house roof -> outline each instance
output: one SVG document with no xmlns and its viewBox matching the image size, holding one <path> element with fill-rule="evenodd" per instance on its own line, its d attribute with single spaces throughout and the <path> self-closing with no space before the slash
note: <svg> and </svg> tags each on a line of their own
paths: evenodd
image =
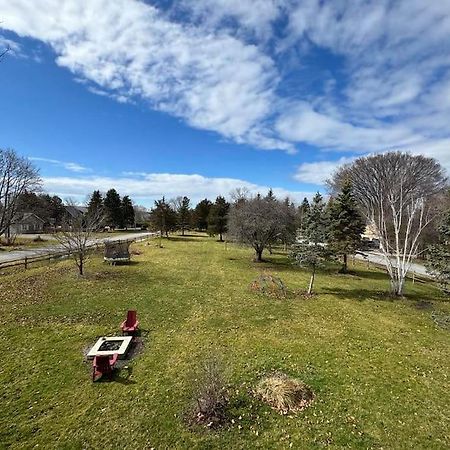
<svg viewBox="0 0 450 450">
<path fill-rule="evenodd" d="M 28 223 L 33 220 L 37 220 L 45 224 L 45 220 L 33 213 L 27 212 L 24 213 L 20 213 L 15 216 L 12 222 L 12 223 L 16 224 L 21 223 Z"/>
<path fill-rule="evenodd" d="M 65 205 L 65 209 L 67 213 L 71 216 L 75 218 L 86 213 L 87 211 L 87 207 L 82 206 L 70 205 Z"/>
</svg>

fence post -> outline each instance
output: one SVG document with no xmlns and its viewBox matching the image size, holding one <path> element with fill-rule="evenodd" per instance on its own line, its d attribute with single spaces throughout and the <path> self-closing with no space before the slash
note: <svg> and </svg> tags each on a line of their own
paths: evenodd
<svg viewBox="0 0 450 450">
<path fill-rule="evenodd" d="M 415 283 L 415 271 L 413 271 L 412 276 L 412 281 L 414 285 Z"/>
<path fill-rule="evenodd" d="M 25 270 L 27 270 L 28 264 L 28 260 L 26 256 L 24 259 L 24 266 Z"/>
</svg>

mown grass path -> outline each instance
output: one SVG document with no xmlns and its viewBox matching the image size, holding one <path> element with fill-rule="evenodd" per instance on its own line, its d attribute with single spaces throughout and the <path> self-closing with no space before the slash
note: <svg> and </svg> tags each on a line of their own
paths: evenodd
<svg viewBox="0 0 450 450">
<path fill-rule="evenodd" d="M 389 286 L 382 271 L 366 271 L 361 264 L 354 275 L 337 275 L 332 267 L 317 277 L 317 296 L 307 299 L 299 295 L 283 300 L 267 298 L 250 291 L 249 284 L 264 269 L 282 278 L 290 290 L 300 291 L 307 286 L 308 274 L 290 265 L 284 254 L 274 254 L 263 264 L 252 263 L 250 250 L 221 244 L 207 237 L 178 237 L 164 242 L 164 249 L 157 248 L 156 243 L 133 245 L 141 251 L 129 266 L 106 267 L 97 256 L 90 262 L 85 279 L 78 279 L 68 260 L 45 268 L 0 275 L 0 338 L 3 348 L 0 365 L 0 446 L 15 448 L 159 448 L 297 448 L 379 448 L 442 449 L 450 447 L 450 332 L 434 325 L 430 307 L 448 313 L 450 306 L 433 287 L 407 284 L 407 299 L 392 301 L 382 294 Z M 219 354 L 227 369 L 231 397 L 230 414 L 236 423 L 218 432 L 195 432 L 187 428 L 181 418 L 191 399 L 192 381 L 198 362 L 211 353 Z M 89 365 L 83 361 L 83 351 L 101 335 L 115 333 L 128 308 L 137 308 L 145 341 L 144 351 L 111 383 L 91 383 Z M 301 379 L 313 387 L 317 398 L 311 407 L 295 416 L 281 416 L 258 402 L 249 394 L 261 375 L 277 369 Z"/>
</svg>

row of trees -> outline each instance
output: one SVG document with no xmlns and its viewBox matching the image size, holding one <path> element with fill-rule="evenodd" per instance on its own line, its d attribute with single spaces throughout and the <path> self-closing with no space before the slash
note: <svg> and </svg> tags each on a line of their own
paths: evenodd
<svg viewBox="0 0 450 450">
<path fill-rule="evenodd" d="M 344 272 L 347 268 L 347 255 L 355 252 L 361 244 L 361 235 L 366 225 L 370 225 L 378 238 L 391 282 L 391 287 L 393 295 L 402 295 L 406 276 L 413 258 L 421 254 L 420 245 L 425 235 L 434 229 L 438 218 L 442 213 L 442 207 L 448 187 L 444 169 L 436 160 L 420 155 L 398 152 L 390 152 L 383 154 L 359 158 L 354 162 L 338 169 L 329 182 L 331 196 L 327 206 L 320 194 L 316 195 L 311 205 L 305 200 L 297 211 L 297 223 L 300 233 L 293 246 L 291 256 L 296 263 L 310 268 L 312 273 L 309 291 L 312 291 L 316 269 L 326 258 L 342 256 Z M 257 260 L 261 261 L 263 250 L 278 240 L 287 241 L 294 239 L 296 226 L 291 228 L 287 205 L 268 196 L 264 198 L 258 196 L 251 198 L 237 198 L 231 208 L 228 223 L 230 235 L 238 241 L 253 246 Z M 438 229 L 439 243 L 429 249 L 429 269 L 442 280 L 450 282 L 449 244 L 450 234 L 446 225 Z"/>
<path fill-rule="evenodd" d="M 152 228 L 166 235 L 170 232 L 179 230 L 183 236 L 188 229 L 196 229 L 200 231 L 207 231 L 212 235 L 219 235 L 220 241 L 223 241 L 223 236 L 227 229 L 227 219 L 228 211 L 230 206 L 224 197 L 218 196 L 213 204 L 209 199 L 201 200 L 193 210 L 190 205 L 190 199 L 186 196 L 167 201 L 164 197 L 154 202 L 154 207 L 150 213 L 150 223 Z"/>
<path fill-rule="evenodd" d="M 351 185 L 348 183 L 343 186 L 342 192 L 326 204 L 319 192 L 313 199 L 311 205 L 306 198 L 297 210 L 294 205 L 288 198 L 282 201 L 275 198 L 271 191 L 264 198 L 260 195 L 253 197 L 244 196 L 235 200 L 230 211 L 228 224 L 230 237 L 239 242 L 253 247 L 256 261 L 262 261 L 262 256 L 265 249 L 271 250 L 271 246 L 281 242 L 284 246 L 292 245 L 292 257 L 299 265 L 306 266 L 312 269 L 311 281 L 309 291 L 312 291 L 315 272 L 321 261 L 325 259 L 342 257 L 343 264 L 342 271 L 347 271 L 347 255 L 353 253 L 361 247 L 361 235 L 364 231 L 365 225 L 352 194 Z"/>
<path fill-rule="evenodd" d="M 66 212 L 63 201 L 58 195 L 51 196 L 47 194 L 26 191 L 18 197 L 17 206 L 17 213 L 26 212 L 33 213 L 44 220 L 46 226 L 50 226 L 57 227 L 62 225 L 65 217 Z"/>
<path fill-rule="evenodd" d="M 361 237 L 366 225 L 358 209 L 352 190 L 351 182 L 346 182 L 343 186 L 341 192 L 334 198 L 330 198 L 329 203 L 325 204 L 321 195 L 317 192 L 310 207 L 305 208 L 304 218 L 300 232 L 300 237 L 292 247 L 291 256 L 296 263 L 311 270 L 311 276 L 308 293 L 312 294 L 316 270 L 325 260 L 342 258 L 341 272 L 345 273 L 348 269 L 347 258 L 349 254 L 354 254 L 362 245 Z"/>
<path fill-rule="evenodd" d="M 87 207 L 88 214 L 92 216 L 96 211 L 103 211 L 103 218 L 102 222 L 104 226 L 108 226 L 112 228 L 125 228 L 134 226 L 135 222 L 135 211 L 130 197 L 126 195 L 121 198 L 117 191 L 115 189 L 111 189 L 106 192 L 104 197 L 99 190 L 94 191 L 90 197 Z"/>
</svg>

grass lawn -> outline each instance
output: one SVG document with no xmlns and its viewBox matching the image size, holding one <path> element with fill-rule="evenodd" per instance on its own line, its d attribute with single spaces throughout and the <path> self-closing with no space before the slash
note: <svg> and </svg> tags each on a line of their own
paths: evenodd
<svg viewBox="0 0 450 450">
<path fill-rule="evenodd" d="M 57 244 L 56 240 L 49 239 L 46 237 L 42 237 L 41 240 L 35 240 L 32 238 L 22 237 L 20 238 L 16 238 L 13 245 L 5 245 L 4 242 L 0 242 L 0 251 L 5 251 L 7 252 L 20 250 L 25 249 L 29 249 L 47 247 Z"/>
<path fill-rule="evenodd" d="M 450 306 L 433 286 L 407 284 L 408 298 L 394 301 L 381 294 L 389 288 L 385 273 L 358 266 L 355 275 L 336 275 L 335 267 L 317 276 L 317 296 L 308 299 L 298 295 L 281 301 L 251 292 L 249 285 L 263 269 L 281 277 L 291 291 L 307 288 L 309 274 L 290 265 L 284 254 L 267 255 L 268 263 L 254 264 L 249 249 L 223 245 L 207 237 L 176 237 L 159 249 L 154 241 L 132 245 L 143 253 L 133 257 L 133 265 L 112 267 L 103 265 L 99 255 L 90 260 L 85 279 L 78 279 L 69 261 L 0 276 L 0 339 L 3 346 L 0 367 L 0 446 L 15 448 L 153 448 L 246 448 L 279 449 L 351 448 L 450 449 L 450 331 L 436 326 L 432 319 L 433 310 L 449 314 Z M 235 423 L 219 431 L 191 431 L 181 419 L 191 399 L 193 378 L 198 364 L 211 352 L 221 356 L 230 385 L 230 414 Z M 142 353 L 117 375 L 115 382 L 91 383 L 89 366 L 82 353 L 102 335 L 116 333 L 128 308 L 137 308 L 145 343 Z M 262 375 L 277 369 L 303 380 L 315 390 L 315 403 L 295 416 L 281 416 L 252 397 L 250 392 Z"/>
</svg>

